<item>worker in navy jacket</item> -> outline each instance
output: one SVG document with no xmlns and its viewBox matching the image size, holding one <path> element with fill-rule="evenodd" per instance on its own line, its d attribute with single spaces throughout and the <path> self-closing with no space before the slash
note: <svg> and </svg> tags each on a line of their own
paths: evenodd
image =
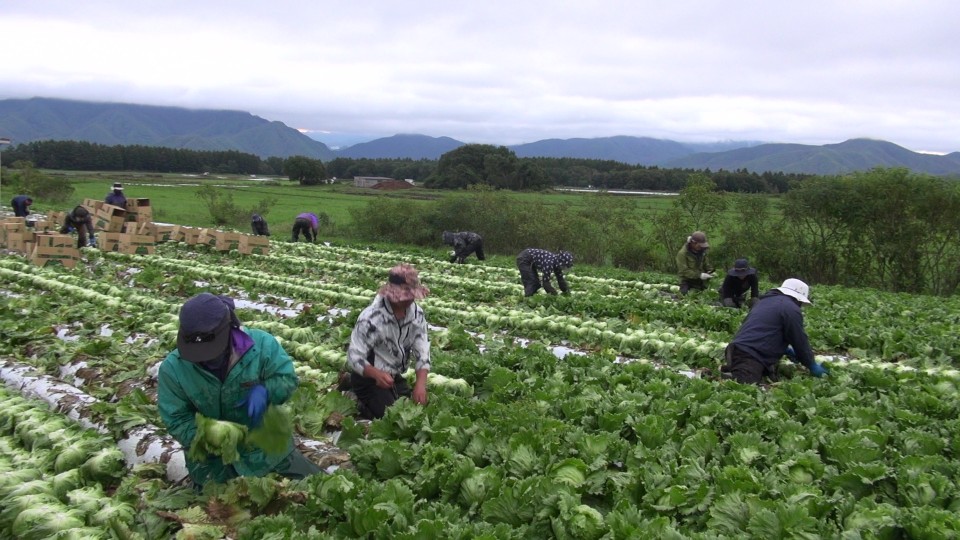
<svg viewBox="0 0 960 540">
<path fill-rule="evenodd" d="M 449 262 L 456 262 L 463 264 L 468 256 L 475 253 L 478 260 L 485 260 L 485 256 L 483 250 L 483 240 L 481 236 L 475 232 L 467 231 L 457 232 L 443 231 L 442 238 L 444 243 L 453 247 L 454 251 Z"/>
<path fill-rule="evenodd" d="M 27 217 L 30 213 L 29 207 L 33 202 L 32 198 L 26 195 L 18 195 L 11 200 L 11 205 L 13 209 L 15 217 Z"/>
<path fill-rule="evenodd" d="M 529 248 L 520 252 L 517 258 L 517 264 L 524 287 L 524 296 L 532 296 L 542 287 L 549 294 L 557 294 L 551 283 L 551 275 L 555 276 L 560 289 L 564 294 L 569 293 L 569 288 L 563 273 L 563 269 L 573 267 L 573 255 L 565 250 L 554 253 L 546 250 L 534 248 Z"/>
<path fill-rule="evenodd" d="M 727 376 L 741 383 L 759 384 L 764 376 L 776 381 L 776 368 L 782 356 L 787 356 L 793 361 L 806 367 L 814 377 L 821 377 L 829 372 L 816 361 L 805 330 L 801 306 L 810 303 L 808 285 L 799 279 L 786 279 L 782 285 L 761 296 L 749 313 L 726 350 L 727 364 L 720 369 Z"/>
</svg>

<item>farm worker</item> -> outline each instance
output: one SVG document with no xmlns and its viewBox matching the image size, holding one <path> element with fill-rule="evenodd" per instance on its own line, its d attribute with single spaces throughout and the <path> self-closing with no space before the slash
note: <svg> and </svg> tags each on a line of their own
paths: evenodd
<svg viewBox="0 0 960 540">
<path fill-rule="evenodd" d="M 252 230 L 254 235 L 261 236 L 270 236 L 268 225 L 266 221 L 263 217 L 258 214 L 252 214 L 251 223 Z"/>
<path fill-rule="evenodd" d="M 127 200 L 124 194 L 124 189 L 121 183 L 114 183 L 112 187 L 112 191 L 105 196 L 105 203 L 125 209 L 126 207 Z"/>
<path fill-rule="evenodd" d="M 573 255 L 565 250 L 554 253 L 546 250 L 534 248 L 527 248 L 519 253 L 516 260 L 524 288 L 524 297 L 533 296 L 542 287 L 549 294 L 557 294 L 550 281 L 551 274 L 555 275 L 560 290 L 565 294 L 569 294 L 569 288 L 563 273 L 563 269 L 573 267 Z"/>
<path fill-rule="evenodd" d="M 31 197 L 26 195 L 17 195 L 11 201 L 11 205 L 13 209 L 15 217 L 27 217 L 30 213 L 29 206 L 33 204 L 33 201 Z"/>
<path fill-rule="evenodd" d="M 485 256 L 483 250 L 483 238 L 477 233 L 468 231 L 458 232 L 443 231 L 442 236 L 443 243 L 448 245 L 453 246 L 454 250 L 452 254 L 450 262 L 456 262 L 463 264 L 465 260 L 470 254 L 475 253 L 478 260 L 485 260 Z"/>
<path fill-rule="evenodd" d="M 430 346 L 427 333 L 427 323 L 422 309 L 415 301 L 426 297 L 430 290 L 420 283 L 417 270 L 413 266 L 401 264 L 390 269 L 387 282 L 379 289 L 371 304 L 361 312 L 351 334 L 347 355 L 349 378 L 340 388 L 351 388 L 358 399 L 358 410 L 364 418 L 373 419 L 382 417 L 388 407 L 401 397 L 407 397 L 422 405 L 427 403 L 427 378 L 430 368 Z M 412 356 L 416 357 L 413 365 L 416 377 L 412 391 L 403 375 L 411 364 Z"/>
<path fill-rule="evenodd" d="M 708 281 L 714 277 L 714 268 L 708 263 L 707 253 L 709 246 L 705 233 L 697 230 L 689 236 L 686 242 L 676 255 L 676 261 L 680 285 L 680 294 L 685 295 L 690 289 L 705 290 Z"/>
<path fill-rule="evenodd" d="M 776 381 L 776 367 L 781 357 L 787 355 L 793 361 L 806 367 L 814 377 L 821 377 L 829 371 L 816 361 L 804 327 L 801 305 L 810 304 L 808 285 L 799 279 L 786 279 L 781 286 L 760 296 L 726 350 L 727 364 L 720 370 L 738 382 L 748 384 L 759 384 L 764 374 Z"/>
<path fill-rule="evenodd" d="M 301 231 L 308 242 L 315 242 L 319 226 L 319 219 L 317 215 L 313 213 L 302 213 L 296 216 L 292 232 L 292 241 L 297 243 Z"/>
<path fill-rule="evenodd" d="M 166 356 L 159 369 L 157 403 L 161 418 L 171 435 L 186 449 L 190 448 L 197 430 L 196 413 L 212 419 L 228 421 L 253 427 L 259 425 L 269 404 L 280 405 L 288 401 L 298 384 L 292 360 L 275 338 L 265 331 L 242 327 L 234 312 L 235 306 L 231 298 L 205 292 L 188 299 L 180 309 L 177 347 Z M 220 457 L 212 456 L 203 462 L 185 460 L 190 476 L 198 489 L 209 481 L 221 483 L 238 476 L 263 476 L 272 471 L 286 477 L 297 479 L 319 472 L 320 468 L 306 459 L 294 446 L 292 436 L 285 453 L 270 455 L 255 447 L 238 446 L 239 460 L 225 465 Z"/>
<path fill-rule="evenodd" d="M 96 247 L 97 245 L 91 216 L 88 209 L 82 205 L 78 205 L 67 214 L 64 223 L 59 232 L 63 235 L 76 230 L 78 234 L 77 241 L 77 247 L 80 248 L 85 246 Z"/>
<path fill-rule="evenodd" d="M 759 295 L 758 277 L 756 268 L 750 267 L 748 260 L 744 257 L 735 261 L 733 268 L 729 269 L 719 290 L 722 306 L 741 308 L 745 302 L 751 307 L 755 304 Z M 749 290 L 751 297 L 747 302 L 746 295 Z"/>
</svg>

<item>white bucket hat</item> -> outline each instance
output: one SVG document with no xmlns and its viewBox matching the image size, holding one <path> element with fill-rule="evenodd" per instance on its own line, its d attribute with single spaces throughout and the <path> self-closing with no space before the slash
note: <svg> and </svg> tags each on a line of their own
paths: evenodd
<svg viewBox="0 0 960 540">
<path fill-rule="evenodd" d="M 792 297 L 801 302 L 807 304 L 813 303 L 809 299 L 809 286 L 804 282 L 798 279 L 791 278 L 784 281 L 781 286 L 776 289 L 783 293 Z"/>
</svg>

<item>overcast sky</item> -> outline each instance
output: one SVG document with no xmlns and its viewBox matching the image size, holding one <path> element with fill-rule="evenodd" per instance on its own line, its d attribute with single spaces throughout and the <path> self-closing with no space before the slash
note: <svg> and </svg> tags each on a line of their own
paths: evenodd
<svg viewBox="0 0 960 540">
<path fill-rule="evenodd" d="M 0 0 L 0 98 L 48 97 L 184 107 L 241 110 L 303 130 L 371 138 L 402 133 L 447 136 L 469 143 L 516 144 L 544 139 L 628 135 L 696 142 L 731 140 L 827 144 L 862 136 L 886 140 L 916 151 L 949 152 L 960 150 L 960 3 L 956 0 L 653 1 L 649 0 L 597 1 L 306 0 L 302 1 L 192 0 Z"/>
</svg>

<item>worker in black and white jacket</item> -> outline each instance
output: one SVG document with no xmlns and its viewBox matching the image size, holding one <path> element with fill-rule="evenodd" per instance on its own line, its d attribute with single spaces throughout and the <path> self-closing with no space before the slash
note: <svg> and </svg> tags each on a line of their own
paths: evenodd
<svg viewBox="0 0 960 540">
<path fill-rule="evenodd" d="M 549 294 L 557 294 L 551 283 L 551 275 L 555 276 L 560 290 L 565 294 L 569 294 L 569 287 L 564 277 L 563 269 L 573 267 L 573 255 L 565 250 L 554 253 L 543 249 L 533 248 L 526 248 L 517 257 L 517 264 L 524 287 L 524 296 L 533 296 L 541 287 Z"/>
</svg>

